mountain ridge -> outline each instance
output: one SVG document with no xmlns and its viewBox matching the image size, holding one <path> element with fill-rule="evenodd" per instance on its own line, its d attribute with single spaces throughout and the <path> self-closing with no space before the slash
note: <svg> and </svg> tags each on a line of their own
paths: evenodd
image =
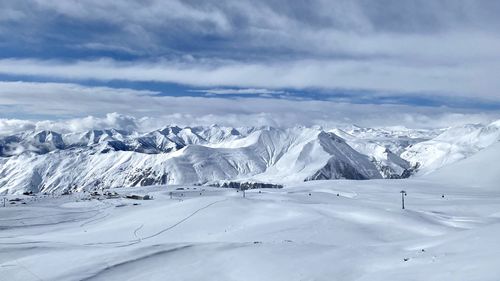
<svg viewBox="0 0 500 281">
<path fill-rule="evenodd" d="M 35 192 L 57 192 L 70 189 L 79 191 L 98 188 L 127 187 L 162 184 L 211 184 L 223 181 L 238 181 L 280 183 L 326 179 L 353 179 L 406 178 L 422 168 L 422 175 L 435 167 L 424 161 L 425 153 L 414 148 L 430 146 L 437 142 L 450 142 L 458 132 L 467 131 L 473 135 L 462 137 L 461 145 L 466 149 L 479 150 L 476 139 L 481 136 L 484 141 L 478 142 L 484 147 L 497 137 L 497 124 L 484 125 L 470 125 L 438 131 L 409 130 L 393 131 L 386 129 L 352 127 L 327 130 L 320 127 L 302 127 L 278 128 L 269 126 L 257 128 L 253 127 L 222 127 L 217 125 L 192 127 L 167 126 L 148 132 L 140 132 L 111 129 L 64 133 L 47 130 L 23 132 L 15 135 L 0 137 L 0 193 L 19 193 L 27 190 Z M 450 158 L 461 160 L 458 156 L 446 155 Z"/>
<path fill-rule="evenodd" d="M 62 134 L 52 131 L 25 132 L 17 135 L 0 138 L 0 192 L 19 192 L 23 190 L 38 192 L 49 192 L 69 189 L 78 190 L 100 188 L 157 184 L 205 184 L 225 180 L 255 180 L 269 182 L 284 182 L 331 178 L 360 179 L 382 178 L 377 166 L 371 160 L 370 156 L 359 153 L 347 144 L 345 140 L 331 132 L 327 132 L 318 128 L 297 127 L 284 129 L 271 127 L 241 129 L 215 126 L 205 127 L 186 127 L 169 126 L 146 133 L 129 132 L 111 129 Z"/>
</svg>

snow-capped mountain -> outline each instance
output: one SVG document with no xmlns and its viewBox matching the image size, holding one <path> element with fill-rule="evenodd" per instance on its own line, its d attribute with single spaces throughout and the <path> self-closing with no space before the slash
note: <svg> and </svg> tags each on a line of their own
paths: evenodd
<svg viewBox="0 0 500 281">
<path fill-rule="evenodd" d="M 260 128 L 235 128 L 215 126 L 203 127 L 183 127 L 171 126 L 145 133 L 116 130 L 92 130 L 84 132 L 62 133 L 51 131 L 29 131 L 19 134 L 0 138 L 0 192 L 44 191 L 79 190 L 98 188 L 138 186 L 161 184 L 209 184 L 221 181 L 250 181 L 280 183 L 326 179 L 369 179 L 410 177 L 413 173 L 424 174 L 467 157 L 500 140 L 500 121 L 488 125 L 470 125 L 444 130 L 411 130 L 402 128 L 380 129 L 354 127 L 328 130 L 301 127 L 287 128 L 264 127 Z"/>
<path fill-rule="evenodd" d="M 307 128 L 299 127 L 284 129 L 269 127 L 259 128 L 195 127 L 184 127 L 171 126 L 143 134 L 116 130 L 92 130 L 87 132 L 62 134 L 50 131 L 27 132 L 17 135 L 0 138 L 0 192 L 13 192 L 25 190 L 42 191 L 51 191 L 69 189 L 82 189 L 161 184 L 202 184 L 225 180 L 244 180 L 282 183 L 286 182 L 325 179 L 371 179 L 387 177 L 400 177 L 409 167 L 408 163 L 386 149 L 387 155 L 381 156 L 370 150 L 357 150 L 349 145 L 344 138 L 318 128 Z"/>
<path fill-rule="evenodd" d="M 419 175 L 424 175 L 432 172 L 442 167 L 456 162 L 471 156 L 479 151 L 500 141 L 500 120 L 487 125 L 474 124 L 450 128 L 446 130 L 436 137 L 430 140 L 414 144 L 407 148 L 401 155 L 402 158 L 408 161 L 413 165 L 419 165 Z"/>
</svg>

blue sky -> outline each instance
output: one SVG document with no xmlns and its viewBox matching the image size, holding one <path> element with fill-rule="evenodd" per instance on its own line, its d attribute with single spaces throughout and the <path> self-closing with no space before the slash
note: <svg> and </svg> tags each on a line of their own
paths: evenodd
<svg viewBox="0 0 500 281">
<path fill-rule="evenodd" d="M 255 117 L 265 123 L 281 123 L 280 118 L 294 114 L 314 116 L 314 122 L 310 120 L 304 124 L 327 123 L 333 119 L 370 125 L 365 119 L 392 120 L 383 123 L 387 125 L 430 126 L 427 120 L 451 120 L 449 116 L 461 116 L 463 122 L 488 121 L 499 117 L 500 105 L 500 52 L 500 3 L 496 1 L 467 0 L 401 1 L 336 0 L 288 1 L 281 0 L 201 1 L 152 0 L 138 1 L 87 0 L 83 1 L 32 0 L 16 1 L 0 1 L 0 109 L 0 119 L 15 119 L 58 120 L 94 116 L 104 118 L 112 112 L 136 118 L 158 118 L 165 122 L 218 122 L 228 120 L 223 113 Z M 300 117 L 286 118 L 301 124 Z M 342 113 L 334 114 L 327 108 L 333 108 Z M 158 106 L 169 109 L 162 113 Z M 177 120 L 171 116 L 185 116 Z"/>
</svg>

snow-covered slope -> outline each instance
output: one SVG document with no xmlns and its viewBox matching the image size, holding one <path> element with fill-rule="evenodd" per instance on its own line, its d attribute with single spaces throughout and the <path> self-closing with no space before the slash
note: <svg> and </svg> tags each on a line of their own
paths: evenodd
<svg viewBox="0 0 500 281">
<path fill-rule="evenodd" d="M 352 140 L 374 142 L 388 149 L 398 156 L 410 146 L 421 142 L 429 140 L 437 136 L 445 130 L 441 129 L 428 130 L 418 129 L 409 129 L 401 126 L 397 126 L 382 128 L 364 128 L 354 125 L 344 128 L 337 128 L 332 130 L 333 132 L 346 139 Z"/>
<path fill-rule="evenodd" d="M 500 120 L 485 126 L 477 124 L 473 125 L 469 125 L 451 128 L 431 140 L 414 144 L 401 154 L 401 157 L 408 161 L 413 165 L 419 164 L 419 174 L 424 175 L 436 170 L 444 166 L 451 164 L 468 157 L 493 144 L 500 140 Z"/>
<path fill-rule="evenodd" d="M 353 149 L 341 138 L 332 133 L 328 133 L 314 129 L 302 129 L 295 132 L 289 130 L 280 132 L 280 136 L 273 135 L 269 135 L 270 131 L 265 131 L 263 138 L 264 144 L 255 146 L 256 149 L 266 148 L 260 154 L 264 156 L 271 155 L 272 162 L 269 169 L 254 178 L 262 180 L 280 181 L 280 179 L 289 182 L 307 180 L 330 179 L 366 179 L 381 178 L 380 174 L 377 170 L 373 163 L 370 162 L 368 156 L 359 153 Z M 280 142 L 273 142 L 277 139 L 282 139 L 286 145 L 279 145 Z"/>
<path fill-rule="evenodd" d="M 461 187 L 478 188 L 476 187 L 490 188 L 494 190 L 500 190 L 500 142 L 497 142 L 492 145 L 478 152 L 470 157 L 449 165 L 427 175 L 425 178 L 434 181 L 451 183 Z"/>
<path fill-rule="evenodd" d="M 6 196 L 24 200 L 0 208 L 0 280 L 47 281 L 63 281 L 98 280 L 114 281 L 133 280 L 216 281 L 237 280 L 287 281 L 291 280 L 392 281 L 498 281 L 500 274 L 500 256 L 498 235 L 500 231 L 499 192 L 412 179 L 398 180 L 301 182 L 279 189 L 248 191 L 244 199 L 236 190 L 205 187 L 183 186 L 184 190 L 177 191 L 176 187 L 164 186 L 114 190 L 123 196 L 109 198 L 80 193 L 63 196 Z M 155 199 L 140 201 L 123 198 L 130 194 L 150 195 Z M 400 191 L 403 186 L 408 193 L 406 210 L 400 208 Z"/>
<path fill-rule="evenodd" d="M 214 126 L 210 127 L 182 128 L 173 126 L 143 134 L 113 130 L 94 130 L 81 133 L 61 134 L 49 131 L 29 132 L 0 139 L 0 192 L 51 191 L 70 189 L 80 190 L 84 189 L 161 184 L 202 184 L 222 180 L 255 180 L 280 183 L 298 181 L 324 179 L 371 179 L 383 177 L 377 167 L 371 160 L 373 156 L 362 154 L 352 148 L 341 138 L 330 132 L 326 132 L 318 128 L 299 128 L 279 129 L 270 127 L 238 129 Z"/>
<path fill-rule="evenodd" d="M 408 136 L 404 137 L 391 135 L 387 132 L 373 129 L 368 131 L 356 127 L 356 130 L 350 129 L 350 133 L 341 129 L 333 129 L 332 132 L 344 138 L 349 145 L 357 151 L 365 155 L 369 155 L 371 158 L 371 162 L 374 163 L 381 174 L 385 178 L 404 178 L 410 176 L 413 170 L 413 168 L 408 161 L 405 160 L 390 150 L 401 151 L 411 143 L 421 141 L 421 137 L 412 138 Z"/>
</svg>

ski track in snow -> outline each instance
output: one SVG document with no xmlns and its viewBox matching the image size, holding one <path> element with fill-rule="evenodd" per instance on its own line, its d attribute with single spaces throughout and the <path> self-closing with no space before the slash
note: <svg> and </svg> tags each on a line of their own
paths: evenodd
<svg viewBox="0 0 500 281">
<path fill-rule="evenodd" d="M 144 240 L 152 238 L 162 234 L 174 228 L 188 220 L 192 217 L 196 215 L 198 213 L 218 203 L 219 203 L 229 200 L 227 199 L 223 199 L 211 203 L 196 210 L 192 213 L 186 217 L 182 219 L 173 225 L 162 230 L 156 233 L 142 238 L 141 240 Z"/>
<path fill-rule="evenodd" d="M 180 220 L 174 224 L 155 233 L 144 237 L 138 237 L 137 232 L 145 225 L 143 224 L 134 230 L 133 234 L 138 239 L 134 240 L 122 241 L 117 241 L 97 243 L 91 243 L 85 244 L 85 246 L 106 245 L 114 245 L 124 243 L 128 243 L 130 244 L 120 245 L 115 247 L 127 247 L 155 237 L 160 235 L 176 227 L 185 222 L 198 213 L 214 205 L 228 200 L 229 199 L 223 199 L 211 203 L 196 210 L 187 216 Z"/>
</svg>

